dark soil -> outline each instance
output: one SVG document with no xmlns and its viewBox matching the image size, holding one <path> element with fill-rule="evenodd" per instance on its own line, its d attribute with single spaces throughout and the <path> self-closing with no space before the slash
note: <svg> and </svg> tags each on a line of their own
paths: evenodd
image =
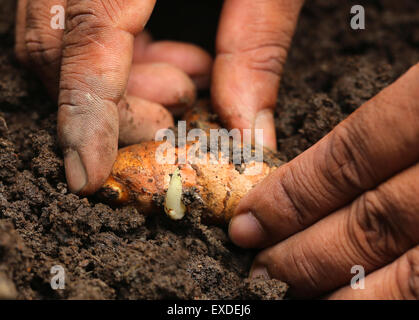
<svg viewBox="0 0 419 320">
<path fill-rule="evenodd" d="M 94 198 L 82 198 L 69 193 L 65 181 L 62 157 L 56 141 L 55 108 L 34 76 L 19 66 L 13 55 L 14 0 L 0 0 L 0 279 L 0 297 L 14 297 L 24 299 L 104 299 L 149 299 L 170 298 L 193 299 L 281 299 L 287 287 L 278 280 L 246 280 L 254 252 L 239 249 L 230 243 L 224 228 L 201 225 L 195 217 L 189 217 L 180 224 L 170 221 L 161 214 L 146 218 L 132 207 L 114 209 Z M 351 1 L 310 0 L 304 10 L 282 82 L 277 111 L 278 140 L 281 152 L 290 160 L 316 142 L 350 113 L 389 84 L 419 60 L 419 2 L 412 0 L 356 1 L 365 4 L 367 16 L 367 30 L 354 32 L 349 26 Z M 52 290 L 50 284 L 50 268 L 55 265 L 63 266 L 66 273 L 66 290 Z"/>
</svg>

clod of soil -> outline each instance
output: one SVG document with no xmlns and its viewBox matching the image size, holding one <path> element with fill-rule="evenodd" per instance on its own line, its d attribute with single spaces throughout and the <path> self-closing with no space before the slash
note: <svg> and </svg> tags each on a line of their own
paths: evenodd
<svg viewBox="0 0 419 320">
<path fill-rule="evenodd" d="M 170 298 L 195 299 L 282 299 L 286 291 L 286 285 L 278 280 L 246 279 L 255 252 L 237 248 L 229 240 L 225 229 L 201 224 L 198 215 L 190 215 L 180 222 L 170 221 L 163 213 L 145 218 L 141 212 L 131 207 L 112 208 L 95 198 L 81 198 L 68 192 L 64 174 L 62 157 L 56 141 L 55 106 L 48 99 L 36 78 L 18 65 L 13 56 L 14 0 L 0 0 L 3 11 L 0 15 L 0 266 L 0 298 L 41 299 L 59 298 L 66 299 L 149 299 Z M 304 10 L 282 81 L 277 110 L 278 139 L 280 150 L 289 160 L 302 152 L 322 137 L 350 113 L 393 81 L 419 59 L 419 3 L 407 0 L 358 1 L 365 6 L 367 14 L 367 31 L 352 31 L 349 25 L 350 2 L 318 0 L 309 2 Z M 66 271 L 66 290 L 52 290 L 50 268 L 60 264 Z"/>
</svg>

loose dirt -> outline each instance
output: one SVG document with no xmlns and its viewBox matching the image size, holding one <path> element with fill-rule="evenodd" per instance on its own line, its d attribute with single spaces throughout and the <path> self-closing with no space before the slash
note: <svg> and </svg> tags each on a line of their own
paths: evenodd
<svg viewBox="0 0 419 320">
<path fill-rule="evenodd" d="M 146 218 L 134 208 L 111 208 L 94 197 L 84 198 L 69 193 L 66 185 L 61 152 L 57 146 L 54 104 L 50 101 L 38 80 L 16 62 L 13 54 L 14 0 L 0 0 L 0 153 L 0 296 L 24 299 L 159 299 L 164 298 L 197 299 L 282 299 L 287 285 L 277 280 L 248 280 L 247 275 L 255 252 L 237 248 L 229 241 L 225 228 L 200 224 L 198 216 L 192 215 L 180 223 L 170 221 L 161 213 Z M 290 160 L 315 143 L 350 113 L 393 81 L 409 67 L 419 61 L 419 2 L 406 0 L 356 1 L 365 4 L 367 16 L 365 31 L 352 31 L 349 26 L 351 1 L 310 0 L 303 12 L 283 78 L 278 102 L 276 119 L 280 152 Z M 50 268 L 59 264 L 66 270 L 66 290 L 52 290 Z M 153 18 L 151 26 L 159 23 Z"/>
</svg>

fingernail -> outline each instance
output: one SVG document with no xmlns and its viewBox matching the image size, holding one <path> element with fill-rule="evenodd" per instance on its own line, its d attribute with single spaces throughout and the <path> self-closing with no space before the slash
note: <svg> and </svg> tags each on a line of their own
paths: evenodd
<svg viewBox="0 0 419 320">
<path fill-rule="evenodd" d="M 65 153 L 64 162 L 66 174 L 67 181 L 70 191 L 74 193 L 77 193 L 83 189 L 87 183 L 87 174 L 84 166 L 78 152 L 75 150 L 70 150 Z"/>
<path fill-rule="evenodd" d="M 264 266 L 257 265 L 253 267 L 252 266 L 250 273 L 250 277 L 251 279 L 260 278 L 267 280 L 271 279 L 271 278 L 266 267 Z"/>
<path fill-rule="evenodd" d="M 255 143 L 271 149 L 276 151 L 276 143 L 277 145 L 273 110 L 269 109 L 265 109 L 258 112 L 256 116 L 254 126 L 255 130 L 258 129 L 262 130 L 263 135 L 259 135 L 256 131 L 255 134 Z"/>
<path fill-rule="evenodd" d="M 251 212 L 247 212 L 249 213 L 240 214 L 232 218 L 229 227 L 229 234 L 231 239 L 236 245 L 247 248 L 254 248 L 259 246 L 264 242 L 266 238 L 265 233 L 262 227 L 259 222 Z"/>
</svg>

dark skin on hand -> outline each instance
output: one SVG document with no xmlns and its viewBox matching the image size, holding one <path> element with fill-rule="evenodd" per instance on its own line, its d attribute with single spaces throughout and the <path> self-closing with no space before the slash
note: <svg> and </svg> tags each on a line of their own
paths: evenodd
<svg viewBox="0 0 419 320">
<path fill-rule="evenodd" d="M 211 88 L 213 106 L 227 128 L 264 128 L 264 145 L 275 150 L 276 142 L 273 114 L 281 75 L 303 0 L 225 0 L 216 41 L 215 61 L 203 50 L 193 45 L 169 41 L 154 42 L 144 29 L 155 4 L 153 0 L 136 1 L 110 0 L 19 0 L 16 33 L 16 53 L 21 62 L 36 70 L 53 98 L 58 99 L 58 136 L 63 151 L 67 181 L 71 191 L 83 195 L 94 193 L 109 175 L 119 146 L 152 139 L 156 131 L 173 125 L 173 114 L 179 114 L 195 102 L 197 88 Z M 250 275 L 278 278 L 290 284 L 292 295 L 296 297 L 321 297 L 331 299 L 419 299 L 419 293 L 419 124 L 419 66 L 414 66 L 407 73 L 360 108 L 315 145 L 271 174 L 241 201 L 229 228 L 230 237 L 238 246 L 264 249 L 255 259 Z M 50 8 L 61 4 L 66 10 L 66 30 L 55 30 L 50 27 Z M 353 290 L 350 285 L 353 265 L 361 265 L 366 271 L 365 290 Z"/>
</svg>

